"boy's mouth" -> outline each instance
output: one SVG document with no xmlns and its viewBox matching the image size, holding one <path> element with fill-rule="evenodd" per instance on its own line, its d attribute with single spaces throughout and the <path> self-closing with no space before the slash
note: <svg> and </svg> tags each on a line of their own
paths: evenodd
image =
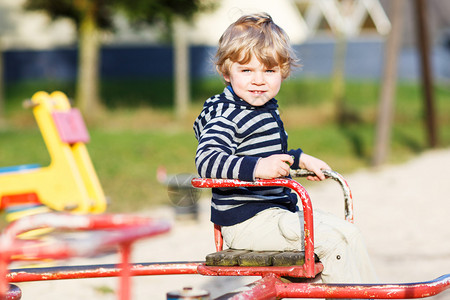
<svg viewBox="0 0 450 300">
<path fill-rule="evenodd" d="M 256 95 L 260 95 L 265 93 L 267 91 L 257 90 L 250 90 L 249 92 Z"/>
</svg>

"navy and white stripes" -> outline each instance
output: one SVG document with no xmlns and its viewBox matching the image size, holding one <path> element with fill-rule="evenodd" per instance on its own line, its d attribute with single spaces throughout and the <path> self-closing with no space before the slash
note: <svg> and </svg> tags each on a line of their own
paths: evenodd
<svg viewBox="0 0 450 300">
<path fill-rule="evenodd" d="M 255 107 L 250 105 L 225 88 L 224 93 L 212 97 L 205 102 L 202 112 L 194 123 L 194 129 L 198 144 L 195 161 L 199 175 L 205 178 L 228 178 L 253 181 L 255 166 L 260 158 L 276 154 L 286 153 L 294 155 L 297 164 L 301 153 L 300 149 L 287 151 L 287 135 L 285 131 L 277 109 L 278 105 L 274 98 L 261 107 Z M 211 220 L 216 224 L 224 226 L 234 225 L 247 219 L 259 212 L 270 207 L 281 207 L 295 211 L 297 200 L 296 195 L 292 193 L 288 189 L 275 187 L 264 187 L 262 188 L 229 188 L 213 189 L 213 194 L 211 210 Z"/>
</svg>

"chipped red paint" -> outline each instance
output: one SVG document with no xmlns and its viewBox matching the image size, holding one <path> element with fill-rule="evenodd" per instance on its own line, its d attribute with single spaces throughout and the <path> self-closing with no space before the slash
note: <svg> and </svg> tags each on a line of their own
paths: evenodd
<svg viewBox="0 0 450 300">
<path fill-rule="evenodd" d="M 221 226 L 216 224 L 214 224 L 214 238 L 216 251 L 218 252 L 223 250 L 223 239 L 221 231 Z"/>
<path fill-rule="evenodd" d="M 269 275 L 259 280 L 254 282 L 246 286 L 249 288 L 239 293 L 236 293 L 227 299 L 240 300 L 253 299 L 258 300 L 273 299 L 277 299 L 277 294 L 276 285 L 280 279 L 272 274 Z"/>
<path fill-rule="evenodd" d="M 170 263 L 132 264 L 130 270 L 130 276 L 161 275 L 188 274 L 197 274 L 209 276 L 262 276 L 263 279 L 255 282 L 244 292 L 236 294 L 230 299 L 275 299 L 275 297 L 284 298 L 334 298 L 397 299 L 422 298 L 438 294 L 450 287 L 450 275 L 443 276 L 432 281 L 406 284 L 338 284 L 292 283 L 283 282 L 279 277 L 300 277 L 304 271 L 300 266 L 295 267 L 211 267 L 205 266 L 203 262 L 181 262 L 179 263 Z M 120 276 L 121 268 L 115 265 L 100 265 L 98 266 L 85 266 L 25 269 L 18 271 L 11 270 L 9 276 L 10 282 L 87 278 Z M 316 272 L 320 272 L 324 266 L 316 263 Z M 267 298 L 268 295 L 276 295 L 271 298 Z"/>
<path fill-rule="evenodd" d="M 437 294 L 449 288 L 450 284 L 450 275 L 445 275 L 432 281 L 416 283 L 398 284 L 314 284 L 296 283 L 288 284 L 282 283 L 280 279 L 277 283 L 277 297 L 293 298 L 298 297 L 315 298 L 319 297 L 332 298 L 372 299 L 408 299 L 429 297 Z"/>
<path fill-rule="evenodd" d="M 105 277 L 117 277 L 121 275 L 121 266 L 113 264 L 106 264 L 102 265 L 67 266 L 58 267 L 42 268 L 30 268 L 11 270 L 7 275 L 10 282 L 16 283 L 20 282 L 52 280 L 73 279 L 79 279 Z M 130 276 L 173 275 L 194 274 L 198 274 L 197 268 L 205 262 L 180 262 L 176 263 L 144 263 L 130 264 Z"/>
<path fill-rule="evenodd" d="M 129 274 L 132 276 L 165 275 L 198 274 L 212 276 L 264 276 L 268 274 L 275 274 L 279 276 L 300 277 L 304 277 L 305 273 L 303 266 L 298 266 L 276 267 L 272 266 L 268 267 L 244 267 L 236 266 L 226 267 L 206 266 L 204 262 L 179 262 L 177 263 L 160 263 L 130 264 Z M 40 268 L 29 268 L 17 270 L 10 270 L 8 277 L 10 282 L 18 282 L 67 279 L 87 278 L 108 277 L 116 277 L 121 275 L 122 268 L 118 265 L 110 264 L 105 265 L 68 266 L 62 267 Z M 322 263 L 315 263 L 315 274 L 320 273 L 323 269 Z"/>
<path fill-rule="evenodd" d="M 212 266 L 200 265 L 198 268 L 198 273 L 202 275 L 215 276 L 265 276 L 271 274 L 279 276 L 301 278 L 306 278 L 306 271 L 304 266 L 275 266 L 253 267 L 231 266 L 233 267 L 217 266 Z M 314 265 L 314 276 L 323 271 L 323 265 L 319 262 Z"/>
<path fill-rule="evenodd" d="M 305 188 L 301 184 L 294 180 L 286 178 L 269 179 L 271 180 L 262 179 L 251 182 L 242 181 L 234 179 L 221 179 L 199 178 L 192 179 L 192 186 L 199 188 L 228 187 L 250 187 L 259 186 L 263 187 L 268 186 L 281 186 L 289 188 L 295 191 L 300 197 L 302 204 L 304 216 L 304 223 L 305 255 L 305 277 L 312 278 L 315 276 L 314 271 L 314 244 L 313 221 L 313 212 L 311 200 Z"/>
<path fill-rule="evenodd" d="M 427 282 L 403 284 L 327 284 L 305 283 L 289 283 L 283 282 L 277 275 L 270 274 L 247 286 L 242 292 L 234 293 L 227 298 L 220 299 L 241 300 L 258 300 L 288 298 L 330 298 L 337 299 L 341 298 L 350 299 L 404 299 L 423 298 L 436 295 L 448 288 L 450 284 L 450 275 L 443 276 L 432 281 Z"/>
<path fill-rule="evenodd" d="M 337 181 L 340 185 L 343 191 L 344 201 L 344 211 L 346 220 L 352 223 L 354 222 L 353 207 L 353 199 L 351 190 L 347 182 L 342 175 L 334 171 L 330 170 L 322 170 L 322 171 L 326 177 Z M 291 170 L 290 174 L 293 177 L 304 177 L 309 176 L 315 174 L 313 172 L 302 169 Z"/>
</svg>

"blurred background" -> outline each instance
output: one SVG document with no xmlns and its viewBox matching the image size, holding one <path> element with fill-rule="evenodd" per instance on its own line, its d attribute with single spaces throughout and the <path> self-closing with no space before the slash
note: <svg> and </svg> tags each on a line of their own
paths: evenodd
<svg viewBox="0 0 450 300">
<path fill-rule="evenodd" d="M 290 145 L 327 161 L 334 169 L 343 174 L 364 168 L 403 162 L 428 149 L 450 147 L 450 2 L 443 0 L 404 0 L 390 1 L 360 0 L 263 0 L 133 0 L 81 0 L 77 1 L 15 0 L 0 0 L 0 167 L 37 163 L 43 165 L 50 164 L 48 153 L 30 110 L 22 107 L 22 102 L 41 90 L 49 92 L 59 90 L 67 94 L 82 112 L 91 136 L 88 149 L 104 190 L 111 199 L 110 211 L 135 211 L 163 204 L 170 205 L 165 187 L 157 178 L 157 170 L 163 168 L 168 174 L 195 173 L 194 158 L 196 146 L 192 125 L 205 99 L 224 90 L 224 83 L 216 74 L 212 63 L 218 39 L 227 26 L 243 14 L 264 11 L 272 15 L 275 22 L 285 29 L 294 45 L 302 64 L 284 84 L 278 97 L 281 113 L 290 137 Z"/>
</svg>

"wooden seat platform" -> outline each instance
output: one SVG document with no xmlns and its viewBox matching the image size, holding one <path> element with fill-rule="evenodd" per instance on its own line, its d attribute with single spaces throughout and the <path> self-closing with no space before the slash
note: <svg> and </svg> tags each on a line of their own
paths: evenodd
<svg viewBox="0 0 450 300">
<path fill-rule="evenodd" d="M 304 251 L 253 251 L 247 250 L 227 249 L 222 251 L 211 253 L 206 256 L 206 266 L 240 266 L 251 267 L 274 266 L 302 266 L 305 262 L 305 255 Z M 315 262 L 319 262 L 317 255 L 315 255 Z"/>
</svg>

